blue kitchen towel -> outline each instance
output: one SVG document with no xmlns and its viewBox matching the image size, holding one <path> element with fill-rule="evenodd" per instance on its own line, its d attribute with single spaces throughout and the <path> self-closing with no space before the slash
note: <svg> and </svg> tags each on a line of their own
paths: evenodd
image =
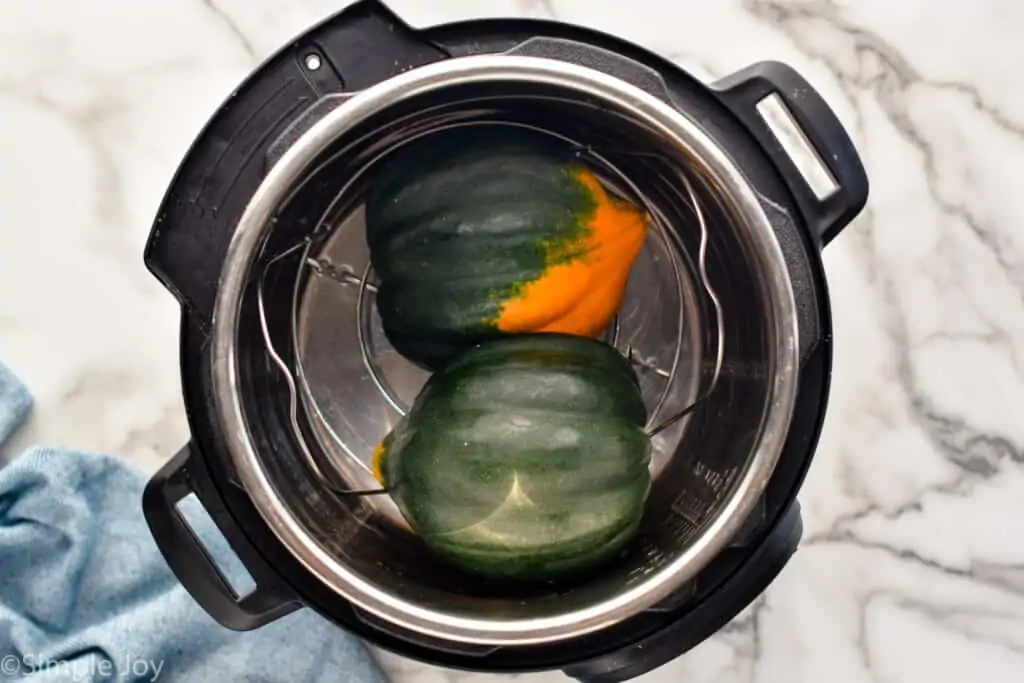
<svg viewBox="0 0 1024 683">
<path fill-rule="evenodd" d="M 227 683 L 246 681 L 265 683 L 383 683 L 385 677 L 359 641 L 309 610 L 297 611 L 259 630 L 238 633 L 221 627 L 196 605 L 170 572 L 150 535 L 140 505 L 146 477 L 113 457 L 49 448 L 33 448 L 0 470 L 0 681 L 88 683 L 150 682 Z M 0 444 L 28 414 L 32 399 L 20 382 L 0 363 Z M 189 521 L 235 586 L 245 576 L 232 552 L 207 517 L 196 521 Z"/>
<path fill-rule="evenodd" d="M 32 406 L 32 397 L 24 386 L 3 363 L 0 363 L 0 447 L 13 432 L 27 418 Z"/>
</svg>

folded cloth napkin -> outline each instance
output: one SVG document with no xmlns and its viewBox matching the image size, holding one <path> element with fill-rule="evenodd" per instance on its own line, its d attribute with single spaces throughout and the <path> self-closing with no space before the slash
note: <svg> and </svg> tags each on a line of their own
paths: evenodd
<svg viewBox="0 0 1024 683">
<path fill-rule="evenodd" d="M 160 682 L 383 683 L 385 677 L 359 641 L 309 610 L 299 610 L 259 630 L 239 633 L 221 627 L 196 605 L 171 573 L 151 538 L 140 504 L 146 477 L 116 459 L 107 456 L 47 448 L 33 448 L 0 470 L 0 681 L 89 683 Z M 29 413 L 32 398 L 19 381 L 0 363 L 0 445 Z M 189 515 L 190 522 L 234 585 L 245 582 L 239 563 L 210 520 Z"/>
</svg>

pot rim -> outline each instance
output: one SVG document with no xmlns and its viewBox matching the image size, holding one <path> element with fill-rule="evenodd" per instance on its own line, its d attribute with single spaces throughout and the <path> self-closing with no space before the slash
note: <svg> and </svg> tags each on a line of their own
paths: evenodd
<svg viewBox="0 0 1024 683">
<path fill-rule="evenodd" d="M 727 545 L 755 506 L 773 472 L 786 439 L 796 398 L 799 361 L 796 304 L 782 250 L 756 194 L 724 149 L 683 112 L 639 87 L 594 69 L 548 58 L 502 55 L 477 55 L 448 59 L 407 71 L 352 95 L 304 132 L 273 165 L 245 208 L 228 247 L 215 302 L 210 350 L 215 413 L 223 425 L 226 445 L 241 484 L 268 527 L 313 577 L 355 606 L 391 624 L 442 640 L 492 646 L 508 646 L 555 642 L 590 633 L 651 608 L 689 581 Z M 421 606 L 383 591 L 331 556 L 292 515 L 262 466 L 245 417 L 239 387 L 237 329 L 246 285 L 279 206 L 326 147 L 366 118 L 402 101 L 452 86 L 496 81 L 547 84 L 603 101 L 627 112 L 659 133 L 700 166 L 735 211 L 763 263 L 774 317 L 773 367 L 769 407 L 757 446 L 728 500 L 706 530 L 673 561 L 615 597 L 584 608 L 540 618 L 516 619 L 468 617 Z"/>
</svg>

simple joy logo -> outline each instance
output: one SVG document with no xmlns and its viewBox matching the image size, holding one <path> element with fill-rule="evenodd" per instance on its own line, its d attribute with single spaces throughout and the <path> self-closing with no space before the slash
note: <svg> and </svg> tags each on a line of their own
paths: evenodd
<svg viewBox="0 0 1024 683">
<path fill-rule="evenodd" d="M 55 660 L 37 655 L 27 654 L 18 655 L 8 654 L 0 658 L 0 679 L 17 678 L 30 675 L 46 673 L 72 683 L 79 681 L 108 680 L 158 681 L 163 670 L 164 662 L 125 655 L 116 661 L 108 658 L 88 657 L 72 660 Z"/>
</svg>

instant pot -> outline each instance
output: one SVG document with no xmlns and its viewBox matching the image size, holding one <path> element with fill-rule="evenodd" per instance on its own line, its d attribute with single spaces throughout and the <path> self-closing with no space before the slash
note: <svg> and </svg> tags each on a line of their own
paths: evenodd
<svg viewBox="0 0 1024 683">
<path fill-rule="evenodd" d="M 192 439 L 152 478 L 144 492 L 144 514 L 165 560 L 196 602 L 227 629 L 251 630 L 305 607 L 379 647 L 434 665 L 489 672 L 560 670 L 581 681 L 626 681 L 678 657 L 719 630 L 765 590 L 797 548 L 802 525 L 796 497 L 818 440 L 828 397 L 832 347 L 829 300 L 819 252 L 863 209 L 868 181 L 852 143 L 828 105 L 801 76 L 782 63 L 760 62 L 712 84 L 701 83 L 663 58 L 609 35 L 549 20 L 477 20 L 413 30 L 377 0 L 362 0 L 304 33 L 265 62 L 230 95 L 189 149 L 161 205 L 146 248 L 145 263 L 181 304 L 181 374 Z M 604 338 L 632 362 L 649 410 L 654 482 L 638 538 L 623 558 L 573 583 L 511 588 L 463 575 L 436 560 L 409 530 L 367 468 L 373 446 L 404 413 L 428 375 L 390 349 L 374 307 L 375 280 L 366 251 L 362 204 L 369 168 L 410 141 L 447 128 L 474 125 L 524 126 L 571 143 L 612 189 L 644 205 L 655 222 L 631 275 L 623 306 Z M 256 583 L 248 594 L 237 595 L 176 507 L 190 493 L 200 500 Z M 781 102 L 830 176 L 831 191 L 815 191 L 761 112 L 761 103 Z"/>
</svg>

